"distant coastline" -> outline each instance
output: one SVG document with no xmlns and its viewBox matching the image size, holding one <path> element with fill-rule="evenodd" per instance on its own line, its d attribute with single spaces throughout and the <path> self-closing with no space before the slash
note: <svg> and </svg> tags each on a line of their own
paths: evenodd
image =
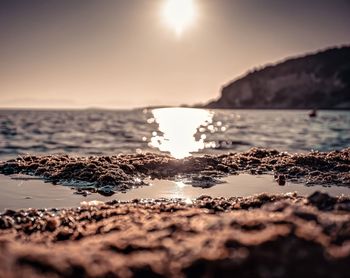
<svg viewBox="0 0 350 278">
<path fill-rule="evenodd" d="M 244 76 L 237 79 L 224 86 L 218 99 L 203 105 L 197 105 L 194 107 L 203 108 L 242 109 L 311 109 L 334 110 L 350 110 L 350 46 L 343 46 L 345 47 L 333 48 L 299 57 L 288 59 L 276 64 L 267 66 L 263 68 L 250 71 Z"/>
</svg>

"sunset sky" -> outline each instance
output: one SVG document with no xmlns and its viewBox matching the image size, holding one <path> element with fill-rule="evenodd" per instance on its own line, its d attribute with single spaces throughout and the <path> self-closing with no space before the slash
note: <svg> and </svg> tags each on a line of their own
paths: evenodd
<svg viewBox="0 0 350 278">
<path fill-rule="evenodd" d="M 175 26 L 178 14 L 165 10 L 169 0 L 119 0 L 113 1 L 67 0 L 0 0 L 0 107 L 86 108 L 90 107 L 125 108 L 153 105 L 173 105 L 203 103 L 219 96 L 221 86 L 251 69 L 289 57 L 333 46 L 350 44 L 350 0 L 295 0 L 291 1 L 275 0 L 193 0 L 193 6 L 188 19 L 180 26 Z"/>
</svg>

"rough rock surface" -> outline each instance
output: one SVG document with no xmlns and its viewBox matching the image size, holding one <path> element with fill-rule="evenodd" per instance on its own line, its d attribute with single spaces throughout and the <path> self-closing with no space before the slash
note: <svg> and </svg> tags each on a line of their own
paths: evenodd
<svg viewBox="0 0 350 278">
<path fill-rule="evenodd" d="M 304 182 L 309 185 L 316 184 L 350 186 L 350 147 L 341 151 L 323 152 L 313 152 L 302 154 L 292 154 L 271 150 L 254 148 L 246 152 L 217 155 L 206 155 L 198 157 L 191 157 L 179 160 L 166 155 L 148 153 L 144 154 L 109 156 L 72 157 L 67 155 L 34 156 L 30 155 L 0 163 L 0 174 L 27 174 L 41 177 L 53 183 L 73 182 L 85 182 L 90 185 L 82 189 L 96 191 L 106 195 L 111 194 L 115 191 L 124 191 L 136 186 L 142 186 L 145 177 L 172 179 L 180 175 L 190 176 L 197 187 L 202 180 L 205 187 L 209 180 L 215 182 L 215 178 L 225 175 L 246 172 L 253 174 L 274 173 L 278 183 L 283 184 L 287 179 L 296 182 Z"/>
<path fill-rule="evenodd" d="M 286 60 L 282 62 L 259 69 L 250 72 L 243 77 L 232 82 L 222 88 L 221 95 L 218 99 L 207 104 L 206 107 L 213 108 L 236 108 L 303 109 L 350 109 L 350 46 L 330 49 L 318 53 Z"/>
<path fill-rule="evenodd" d="M 15 211 L 9 210 L 0 215 L 0 277 L 183 277 L 348 277 L 348 268 L 350 264 L 350 199 L 345 197 L 336 198 L 317 192 L 307 198 L 294 195 L 259 195 L 247 198 L 213 199 L 204 195 L 192 203 L 184 203 L 178 200 L 135 201 L 126 203 L 114 201 L 103 204 L 85 204 L 78 208 L 58 210 L 27 210 Z"/>
</svg>

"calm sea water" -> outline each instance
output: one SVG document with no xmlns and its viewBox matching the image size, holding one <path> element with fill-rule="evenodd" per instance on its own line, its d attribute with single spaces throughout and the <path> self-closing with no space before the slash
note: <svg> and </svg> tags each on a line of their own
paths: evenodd
<svg viewBox="0 0 350 278">
<path fill-rule="evenodd" d="M 80 155 L 108 155 L 122 153 L 138 153 L 147 151 L 169 153 L 177 158 L 206 153 L 221 153 L 243 151 L 255 146 L 260 147 L 276 148 L 281 151 L 298 152 L 308 151 L 312 149 L 326 151 L 350 147 L 350 111 L 319 111 L 317 118 L 309 118 L 307 111 L 226 110 L 213 110 L 178 108 L 164 108 L 162 109 L 152 109 L 121 111 L 86 110 L 82 111 L 28 111 L 0 110 L 0 160 L 6 160 L 24 154 L 45 154 L 68 153 Z M 132 190 L 126 194 L 118 193 L 108 198 L 95 194 L 85 196 L 73 194 L 69 186 L 50 186 L 42 181 L 27 177 L 19 178 L 0 175 L 0 213 L 4 208 L 53 207 L 77 206 L 82 201 L 117 199 L 126 200 L 137 198 L 182 198 L 190 200 L 204 194 L 214 196 L 244 196 L 264 192 L 276 193 L 296 191 L 300 194 L 309 194 L 316 190 L 325 190 L 332 195 L 349 194 L 349 188 L 341 187 L 322 188 L 321 186 L 307 187 L 300 184 L 287 183 L 284 187 L 279 186 L 270 175 L 262 176 L 243 175 L 227 177 L 226 183 L 205 189 L 193 187 L 180 181 L 155 180 L 150 182 L 149 186 Z"/>
<path fill-rule="evenodd" d="M 313 150 L 327 151 L 350 146 L 350 111 L 320 111 L 317 117 L 310 118 L 307 111 L 276 110 L 272 111 L 260 110 L 213 110 L 178 108 L 164 108 L 160 109 L 119 110 L 115 111 L 95 110 L 72 111 L 0 110 L 0 159 L 7 159 L 23 154 L 69 153 L 83 155 L 108 155 L 122 153 L 131 153 L 149 151 L 170 153 L 178 159 L 192 154 L 209 153 L 221 153 L 247 150 L 252 147 L 262 147 L 275 148 L 281 151 L 298 152 Z"/>
</svg>

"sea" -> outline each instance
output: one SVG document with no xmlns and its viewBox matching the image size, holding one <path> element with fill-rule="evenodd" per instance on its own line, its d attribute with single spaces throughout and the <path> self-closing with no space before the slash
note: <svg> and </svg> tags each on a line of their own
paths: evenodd
<svg viewBox="0 0 350 278">
<path fill-rule="evenodd" d="M 121 110 L 0 110 L 0 162 L 28 154 L 44 155 L 49 154 L 68 154 L 74 156 L 116 155 L 122 153 L 142 153 L 151 152 L 167 154 L 179 159 L 191 156 L 245 151 L 254 147 L 270 148 L 285 152 L 331 151 L 350 147 L 350 111 L 318 111 L 316 117 L 310 117 L 309 111 L 285 110 L 214 110 L 174 107 L 165 108 Z M 296 192 L 301 195 L 308 195 L 317 190 L 336 196 L 350 195 L 350 187 L 341 187 L 337 186 L 325 187 L 321 185 L 308 186 L 288 181 L 285 186 L 279 186 L 274 179 L 272 174 L 252 175 L 242 173 L 222 178 L 222 183 L 209 188 L 200 188 L 187 183 L 179 177 L 174 180 L 145 180 L 147 186 L 132 189 L 126 192 L 116 192 L 111 196 L 104 196 L 96 193 L 76 194 L 77 184 L 67 182 L 63 185 L 54 185 L 46 182 L 39 177 L 23 175 L 0 176 L 0 212 L 9 209 L 36 208 L 61 208 L 78 206 L 87 203 L 103 202 L 112 200 L 127 201 L 137 198 L 148 199 L 166 198 L 179 199 L 189 203 L 203 194 L 215 197 L 248 196 L 265 192 L 274 194 Z"/>
<path fill-rule="evenodd" d="M 99 110 L 95 109 L 81 110 L 0 110 L 0 160 L 5 160 L 27 154 L 65 154 L 89 156 L 94 155 L 115 155 L 121 153 L 140 153 L 147 152 L 166 153 L 178 158 L 183 158 L 191 155 L 212 154 L 220 154 L 230 152 L 240 152 L 255 147 L 270 148 L 288 152 L 329 151 L 350 147 L 350 111 L 318 111 L 316 117 L 309 117 L 309 111 L 303 110 L 214 110 L 174 107 L 168 108 L 149 108 L 129 110 Z"/>
</svg>

